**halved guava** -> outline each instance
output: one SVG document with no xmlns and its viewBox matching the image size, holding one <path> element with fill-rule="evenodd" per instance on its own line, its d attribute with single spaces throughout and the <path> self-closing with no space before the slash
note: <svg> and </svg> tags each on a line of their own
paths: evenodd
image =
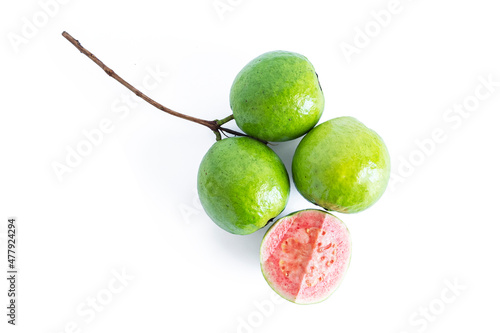
<svg viewBox="0 0 500 333">
<path fill-rule="evenodd" d="M 260 255 L 261 267 L 264 277 L 273 290 L 285 299 L 298 304 L 308 304 L 321 302 L 331 295 L 340 284 L 350 263 L 351 251 L 351 244 L 350 233 L 342 221 L 333 215 L 321 210 L 303 210 L 289 215 L 280 219 L 268 230 L 262 242 Z"/>
</svg>

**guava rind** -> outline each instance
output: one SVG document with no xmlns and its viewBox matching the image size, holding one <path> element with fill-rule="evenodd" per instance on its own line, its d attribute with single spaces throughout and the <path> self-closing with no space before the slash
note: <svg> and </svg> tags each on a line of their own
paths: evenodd
<svg viewBox="0 0 500 333">
<path fill-rule="evenodd" d="M 233 137 L 218 141 L 211 147 L 204 157 L 199 167 L 197 183 L 198 192 L 201 203 L 208 216 L 221 228 L 231 233 L 241 235 L 250 234 L 265 226 L 270 220 L 280 214 L 288 200 L 290 189 L 290 181 L 285 167 L 279 157 L 268 147 L 257 140 L 246 137 Z"/>
<path fill-rule="evenodd" d="M 271 51 L 263 54 L 252 60 L 237 75 L 230 90 L 230 104 L 233 111 L 235 120 L 240 129 L 252 137 L 267 141 L 285 141 L 294 139 L 303 135 L 317 124 L 322 114 L 324 107 L 324 96 L 314 68 L 308 59 L 302 55 L 286 51 Z"/>
<path fill-rule="evenodd" d="M 261 270 L 266 281 L 269 285 L 278 295 L 291 302 L 297 304 L 312 304 L 321 302 L 327 299 L 341 284 L 345 276 L 350 264 L 352 249 L 351 237 L 349 231 L 343 222 L 332 214 L 321 210 L 311 209 L 307 209 L 292 213 L 278 220 L 266 233 L 261 244 L 260 255 Z M 305 287 L 309 292 L 318 293 L 316 298 L 299 298 L 300 290 L 298 294 L 294 296 L 287 293 L 286 288 L 279 284 L 279 277 L 275 276 L 280 273 L 273 263 L 266 264 L 273 252 L 280 248 L 289 235 L 288 231 L 293 228 L 293 224 L 298 224 L 294 227 L 302 228 L 306 228 L 315 224 L 308 224 L 304 221 L 304 217 L 317 221 L 322 218 L 321 231 L 327 231 L 329 237 L 333 236 L 337 237 L 337 242 L 342 243 L 340 256 L 340 260 L 335 263 L 335 270 L 329 272 L 331 278 L 320 283 L 311 287 Z M 314 241 L 315 249 L 320 245 L 319 240 L 323 240 L 326 238 L 319 238 Z M 332 225 L 336 228 L 336 232 L 332 233 L 331 229 Z M 287 279 L 281 276 L 282 281 Z M 313 262 L 312 257 L 309 262 Z M 299 286 L 303 287 L 303 283 Z"/>
<path fill-rule="evenodd" d="M 382 195 L 387 187 L 390 176 L 390 158 L 389 153 L 381 137 L 374 131 L 368 128 L 356 119 L 352 117 L 338 117 L 322 123 L 309 132 L 300 142 L 293 157 L 292 166 L 293 179 L 297 189 L 307 200 L 328 210 L 333 210 L 344 213 L 354 213 L 362 211 L 373 205 Z"/>
</svg>

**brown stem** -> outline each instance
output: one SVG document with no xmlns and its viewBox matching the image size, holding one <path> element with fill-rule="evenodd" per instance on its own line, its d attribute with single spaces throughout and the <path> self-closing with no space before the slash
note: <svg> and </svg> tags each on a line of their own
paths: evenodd
<svg viewBox="0 0 500 333">
<path fill-rule="evenodd" d="M 68 33 L 65 31 L 61 34 L 82 53 L 84 54 L 101 68 L 110 76 L 126 87 L 136 95 L 155 107 L 171 115 L 187 120 L 203 125 L 211 129 L 215 133 L 218 140 L 220 139 L 220 130 L 236 135 L 245 136 L 245 134 L 235 131 L 223 128 L 222 130 L 221 125 L 235 118 L 231 115 L 221 120 L 215 120 L 211 121 L 198 118 L 183 114 L 170 109 L 151 99 L 126 81 L 118 75 L 111 69 L 108 67 L 93 54 L 81 45 L 79 41 L 75 39 Z"/>
<path fill-rule="evenodd" d="M 223 132 L 224 132 L 239 136 L 248 136 L 248 135 L 238 132 L 228 128 L 223 127 L 219 127 L 219 129 Z M 265 143 L 268 143 L 266 142 L 262 141 Z M 261 141 L 260 139 L 257 140 Z"/>
</svg>

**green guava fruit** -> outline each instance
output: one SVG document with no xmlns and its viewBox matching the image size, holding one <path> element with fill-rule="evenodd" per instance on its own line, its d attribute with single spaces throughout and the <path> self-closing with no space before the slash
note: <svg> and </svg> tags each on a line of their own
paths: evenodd
<svg viewBox="0 0 500 333">
<path fill-rule="evenodd" d="M 290 181 L 285 167 L 276 153 L 264 144 L 254 139 L 247 137 L 233 137 L 218 141 L 211 147 L 202 160 L 198 173 L 197 185 L 199 197 L 202 205 L 207 214 L 219 227 L 233 234 L 243 235 L 252 233 L 263 227 L 272 219 L 281 213 L 285 207 L 289 197 L 290 187 Z"/>
<path fill-rule="evenodd" d="M 382 195 L 387 187 L 390 176 L 390 157 L 387 149 L 381 137 L 374 131 L 368 128 L 355 118 L 351 117 L 338 117 L 322 123 L 308 133 L 300 142 L 293 157 L 292 166 L 293 179 L 297 189 L 307 200 L 328 210 L 333 210 L 344 213 L 355 213 L 366 209 L 375 203 Z"/>
<path fill-rule="evenodd" d="M 350 233 L 342 221 L 334 216 L 324 211 L 316 210 L 303 210 L 289 215 L 280 219 L 268 230 L 262 242 L 260 254 L 261 269 L 266 280 L 273 290 L 285 299 L 298 304 L 308 304 L 321 302 L 331 295 L 340 284 L 350 264 L 351 252 L 351 244 Z"/>
<path fill-rule="evenodd" d="M 307 58 L 299 54 L 285 51 L 273 51 L 261 55 L 251 61 L 237 75 L 230 90 L 230 105 L 233 112 L 235 121 L 240 129 L 250 136 L 267 141 L 285 141 L 294 139 L 303 135 L 315 126 L 321 117 L 324 107 L 324 96 L 314 68 Z"/>
</svg>

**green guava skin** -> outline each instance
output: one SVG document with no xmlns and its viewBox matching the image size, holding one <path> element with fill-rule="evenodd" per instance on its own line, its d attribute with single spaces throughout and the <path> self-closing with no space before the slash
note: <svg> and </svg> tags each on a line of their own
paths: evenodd
<svg viewBox="0 0 500 333">
<path fill-rule="evenodd" d="M 338 117 L 322 123 L 308 133 L 300 142 L 293 157 L 292 166 L 293 180 L 299 192 L 309 201 L 328 210 L 333 210 L 344 213 L 354 213 L 362 211 L 374 204 L 382 195 L 387 187 L 390 176 L 390 158 L 388 150 L 380 136 L 353 117 Z"/>
<path fill-rule="evenodd" d="M 316 125 L 322 114 L 324 107 L 324 96 L 314 68 L 307 58 L 299 54 L 285 51 L 273 51 L 261 55 L 254 59 L 243 68 L 235 78 L 230 93 L 230 104 L 236 122 L 239 128 L 247 134 L 258 139 L 274 142 L 288 141 L 302 136 Z"/>
<path fill-rule="evenodd" d="M 285 207 L 289 198 L 290 188 L 289 176 L 283 163 L 276 153 L 264 144 L 254 139 L 247 137 L 233 137 L 217 141 L 208 151 L 201 162 L 198 173 L 197 185 L 199 197 L 203 207 L 210 218 L 221 228 L 231 233 L 241 235 L 251 234 L 263 227 L 272 219 L 281 213 Z"/>
</svg>

